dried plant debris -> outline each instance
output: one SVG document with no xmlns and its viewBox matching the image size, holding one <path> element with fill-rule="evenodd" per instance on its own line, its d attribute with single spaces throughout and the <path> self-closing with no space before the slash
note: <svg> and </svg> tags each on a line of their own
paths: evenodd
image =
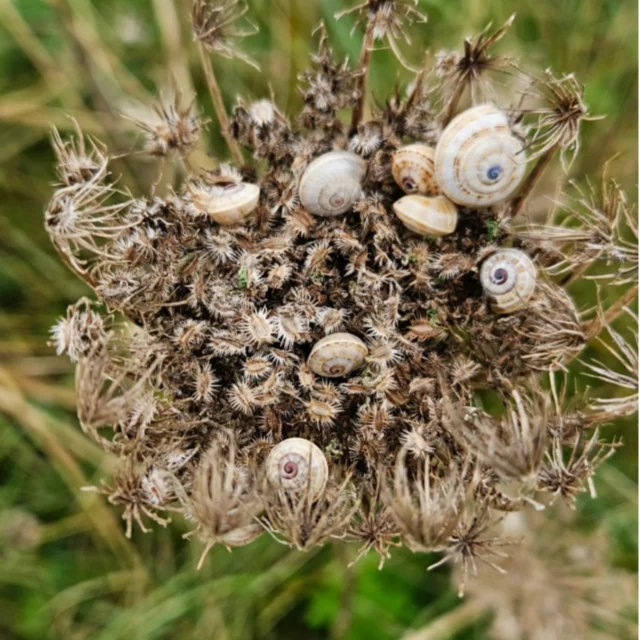
<svg viewBox="0 0 640 640">
<path fill-rule="evenodd" d="M 617 184 L 605 180 L 599 197 L 589 186 L 573 201 L 555 203 L 547 224 L 512 222 L 513 202 L 521 208 L 540 170 L 527 173 L 526 159 L 554 150 L 577 149 L 581 121 L 588 119 L 580 85 L 572 77 L 536 79 L 538 107 L 486 104 L 497 71 L 519 74 L 516 64 L 491 52 L 511 23 L 467 40 L 463 56 L 437 56 L 434 69 L 421 69 L 408 88 L 366 111 L 366 76 L 375 41 L 386 41 L 395 53 L 408 23 L 423 19 L 409 0 L 400 2 L 364 2 L 353 9 L 366 33 L 360 62 L 335 58 L 324 26 L 318 31 L 318 49 L 299 81 L 304 104 L 301 114 L 284 114 L 272 100 L 238 101 L 225 133 L 236 166 L 220 161 L 215 171 L 200 169 L 189 156 L 203 129 L 195 103 L 176 94 L 153 108 L 154 118 L 140 122 L 147 152 L 179 165 L 184 179 L 166 196 L 127 193 L 110 172 L 108 150 L 79 131 L 68 141 L 53 133 L 60 182 L 45 213 L 46 229 L 65 262 L 94 290 L 97 301 L 81 300 L 54 326 L 51 343 L 77 365 L 78 416 L 87 435 L 122 460 L 122 470 L 98 489 L 123 508 L 128 531 L 183 514 L 207 552 L 215 543 L 231 547 L 248 543 L 264 532 L 302 551 L 331 539 L 360 541 L 359 557 L 375 550 L 383 562 L 400 543 L 417 552 L 437 552 L 471 575 L 484 563 L 497 569 L 505 559 L 498 524 L 505 513 L 540 509 L 560 497 L 571 505 L 584 490 L 594 495 L 598 467 L 619 445 L 606 440 L 605 423 L 634 410 L 636 351 L 612 324 L 632 300 L 598 311 L 595 324 L 584 325 L 565 287 L 582 277 L 589 285 L 629 286 L 636 266 L 634 216 Z M 206 73 L 211 72 L 210 52 L 243 59 L 237 48 L 246 8 L 242 3 L 195 0 L 192 19 Z M 582 371 L 623 389 L 614 400 L 566 393 L 571 383 L 544 385 L 549 372 L 565 370 L 598 331 L 605 330 L 606 360 L 590 359 Z M 481 403 L 490 393 L 500 405 L 489 413 Z"/>
</svg>

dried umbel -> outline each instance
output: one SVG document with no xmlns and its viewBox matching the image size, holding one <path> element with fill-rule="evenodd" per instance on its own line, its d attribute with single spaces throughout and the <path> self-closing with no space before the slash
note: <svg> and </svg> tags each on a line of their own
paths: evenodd
<svg viewBox="0 0 640 640">
<path fill-rule="evenodd" d="M 435 551 L 467 572 L 480 561 L 499 566 L 502 543 L 495 530 L 504 512 L 540 508 L 556 499 L 572 503 L 597 480 L 597 468 L 615 449 L 598 426 L 634 410 L 633 346 L 612 324 L 635 297 L 632 213 L 616 185 L 554 209 L 559 218 L 546 226 L 524 219 L 528 197 L 544 169 L 551 170 L 549 148 L 574 145 L 586 112 L 578 84 L 542 78 L 534 96 L 553 96 L 552 104 L 489 104 L 490 71 L 503 66 L 490 49 L 507 29 L 469 39 L 448 70 L 441 55 L 434 70 L 420 69 L 406 93 L 399 91 L 381 106 L 368 105 L 367 80 L 375 40 L 385 40 L 396 54 L 407 24 L 420 17 L 412 2 L 365 2 L 354 9 L 366 31 L 358 64 L 334 60 L 324 28 L 311 70 L 301 76 L 304 107 L 299 117 L 281 112 L 272 100 L 240 101 L 228 118 L 209 54 L 236 56 L 246 8 L 241 2 L 195 1 L 192 19 L 209 91 L 234 163 L 207 172 L 189 155 L 200 127 L 191 126 L 177 153 L 163 160 L 179 163 L 178 179 L 165 196 L 156 183 L 151 198 L 133 196 L 116 186 L 106 149 L 82 138 L 65 142 L 54 134 L 61 183 L 46 211 L 46 228 L 63 259 L 95 291 L 100 303 L 81 300 L 53 330 L 55 347 L 76 361 L 79 416 L 86 435 L 122 460 L 122 469 L 101 490 L 123 509 L 128 526 L 185 515 L 206 547 L 249 543 L 265 529 L 298 550 L 334 539 L 361 541 L 360 557 L 375 548 L 384 560 L 399 543 L 421 552 Z M 587 362 L 587 373 L 625 390 L 615 402 L 582 396 L 568 409 L 552 372 L 566 367 L 600 331 L 618 360 Z M 581 318 L 565 286 L 591 276 L 611 287 L 625 285 L 623 297 Z M 490 393 L 495 411 L 484 411 L 481 399 Z M 525 151 L 534 146 L 534 160 L 528 167 Z"/>
</svg>

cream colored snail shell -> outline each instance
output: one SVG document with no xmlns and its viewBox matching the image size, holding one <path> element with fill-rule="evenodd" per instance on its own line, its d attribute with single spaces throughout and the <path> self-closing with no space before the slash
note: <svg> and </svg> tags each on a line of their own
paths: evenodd
<svg viewBox="0 0 640 640">
<path fill-rule="evenodd" d="M 346 151 L 333 151 L 324 154 L 311 162 L 304 172 L 299 185 L 299 194 L 302 205 L 312 214 L 323 217 L 331 217 L 346 213 L 360 197 L 362 192 L 361 186 L 366 172 L 366 162 L 356 154 Z"/>
<path fill-rule="evenodd" d="M 511 313 L 523 307 L 532 296 L 536 286 L 537 272 L 532 260 L 524 252 L 514 249 L 501 249 L 489 256 L 482 264 L 480 272 L 480 278 L 483 288 L 491 303 L 492 311 L 501 314 Z"/>
<path fill-rule="evenodd" d="M 368 349 L 362 340 L 350 333 L 333 333 L 319 340 L 312 349 L 308 359 L 308 365 L 312 371 L 318 375 L 326 377 L 343 377 L 362 367 L 368 354 Z"/>
<path fill-rule="evenodd" d="M 209 186 L 198 186 L 190 185 L 188 188 L 193 205 L 197 209 L 207 214 L 219 224 L 225 226 L 237 225 L 243 222 L 255 209 L 259 201 L 260 189 L 257 185 L 231 180 L 227 181 L 220 180 Z"/>
<path fill-rule="evenodd" d="M 526 158 L 521 141 L 512 134 L 506 115 L 495 106 L 486 104 L 472 108 L 460 114 L 450 122 L 443 132 L 435 150 L 435 167 L 438 186 L 447 197 L 457 204 L 468 207 L 488 207 L 503 201 L 515 191 L 522 179 L 526 168 Z"/>
<path fill-rule="evenodd" d="M 451 234 L 455 231 L 458 220 L 458 213 L 456 205 L 444 196 L 427 197 L 420 195 L 409 195 L 401 198 L 393 204 L 393 209 L 396 215 L 407 228 L 418 234 L 426 236 L 442 236 Z"/>
<path fill-rule="evenodd" d="M 228 547 L 238 547 L 246 545 L 252 542 L 264 533 L 264 528 L 259 524 L 254 522 L 232 530 L 222 535 L 220 538 L 221 543 Z"/>
<path fill-rule="evenodd" d="M 410 194 L 436 195 L 440 192 L 435 177 L 435 152 L 433 148 L 423 144 L 417 143 L 400 148 L 392 154 L 391 163 L 392 173 L 395 180 L 405 193 Z"/>
<path fill-rule="evenodd" d="M 282 488 L 285 492 L 296 493 L 308 491 L 312 500 L 317 498 L 322 494 L 328 479 L 328 465 L 325 455 L 317 445 L 306 439 L 294 437 L 285 440 L 276 445 L 269 454 L 266 461 L 266 477 L 270 484 L 276 488 Z"/>
</svg>

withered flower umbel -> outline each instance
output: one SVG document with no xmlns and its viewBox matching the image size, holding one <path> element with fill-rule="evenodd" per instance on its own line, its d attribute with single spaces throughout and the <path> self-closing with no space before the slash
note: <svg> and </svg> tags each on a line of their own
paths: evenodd
<svg viewBox="0 0 640 640">
<path fill-rule="evenodd" d="M 99 490 L 123 508 L 128 530 L 184 515 L 205 547 L 201 563 L 213 545 L 246 545 L 264 532 L 301 551 L 331 540 L 359 542 L 359 558 L 374 550 L 384 562 L 399 543 L 416 552 L 438 553 L 461 568 L 462 582 L 484 562 L 498 570 L 505 559 L 498 525 L 505 513 L 541 509 L 561 496 L 571 504 L 587 490 L 593 497 L 598 467 L 618 448 L 597 427 L 632 411 L 637 382 L 631 338 L 613 326 L 635 298 L 632 211 L 616 185 L 606 188 L 601 202 L 584 190 L 545 225 L 514 225 L 511 218 L 524 206 L 547 150 L 575 146 L 585 111 L 580 87 L 573 78 L 548 79 L 537 107 L 474 103 L 492 97 L 493 70 L 503 70 L 507 60 L 488 51 L 512 23 L 467 40 L 464 55 L 419 71 L 409 86 L 366 110 L 367 78 L 374 41 L 383 39 L 395 52 L 408 24 L 422 19 L 413 1 L 368 1 L 354 8 L 365 30 L 359 62 L 337 61 L 322 27 L 310 70 L 301 75 L 302 114 L 287 114 L 271 99 L 238 100 L 231 120 L 227 115 L 210 54 L 244 58 L 236 48 L 247 7 L 235 0 L 194 0 L 192 19 L 206 81 L 233 162 L 220 153 L 214 171 L 185 161 L 202 128 L 194 104 L 160 108 L 155 125 L 143 125 L 148 135 L 146 151 L 180 164 L 170 189 L 146 195 L 121 191 L 103 146 L 81 136 L 66 142 L 54 133 L 60 183 L 45 213 L 46 228 L 63 259 L 94 291 L 100 303 L 80 302 L 52 329 L 54 347 L 76 362 L 78 413 L 85 434 L 122 461 L 120 472 Z M 565 287 L 581 278 L 589 285 L 626 285 L 622 298 L 581 317 Z M 587 372 L 624 391 L 614 402 L 582 393 L 566 401 L 575 376 Z M 576 356 L 604 330 L 607 356 L 580 366 Z M 573 362 L 578 373 L 558 392 L 553 375 Z M 526 174 L 532 148 L 539 164 Z M 418 145 L 420 154 L 405 153 L 407 145 Z M 551 391 L 543 384 L 551 372 Z"/>
</svg>

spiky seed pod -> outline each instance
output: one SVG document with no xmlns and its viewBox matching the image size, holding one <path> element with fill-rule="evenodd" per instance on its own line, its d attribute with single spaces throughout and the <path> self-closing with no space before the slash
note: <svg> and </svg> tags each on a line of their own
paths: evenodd
<svg viewBox="0 0 640 640">
<path fill-rule="evenodd" d="M 484 290 L 491 302 L 491 307 L 495 312 L 504 314 L 511 313 L 523 307 L 531 297 L 535 289 L 537 277 L 536 269 L 529 257 L 521 251 L 514 249 L 501 249 L 490 256 L 483 262 L 480 272 L 480 279 Z"/>
<path fill-rule="evenodd" d="M 412 144 L 401 148 L 394 152 L 391 158 L 392 173 L 395 180 L 405 193 L 410 194 L 437 195 L 440 191 L 435 178 L 435 152 L 432 147 L 422 144 Z"/>
<path fill-rule="evenodd" d="M 507 117 L 504 113 L 492 105 L 482 105 L 465 111 L 452 120 L 442 133 L 437 145 L 435 155 L 436 179 L 441 191 L 455 203 L 469 207 L 488 207 L 505 200 L 515 191 L 523 177 L 526 167 L 526 158 L 522 143 L 511 131 Z"/>
<path fill-rule="evenodd" d="M 363 341 L 357 337 L 347 333 L 335 333 L 327 336 L 315 344 L 309 356 L 308 365 L 316 374 L 326 377 L 343 377 L 362 367 L 369 351 Z"/>
<path fill-rule="evenodd" d="M 417 195 L 409 195 L 402 198 L 393 204 L 393 210 L 405 226 L 413 232 L 426 236 L 443 236 L 451 234 L 455 231 L 458 221 L 458 213 L 456 205 L 444 196 L 428 197 Z"/>
<path fill-rule="evenodd" d="M 324 491 L 328 478 L 328 466 L 326 458 L 322 450 L 313 443 L 302 438 L 289 438 L 275 446 L 270 453 L 265 464 L 267 481 L 276 488 L 281 488 L 286 492 L 293 493 L 308 492 L 312 501 Z"/>
<path fill-rule="evenodd" d="M 366 162 L 354 153 L 343 151 L 336 151 L 327 153 L 315 159 L 306 169 L 301 179 L 299 189 L 300 200 L 303 206 L 312 214 L 323 217 L 337 216 L 348 211 L 360 197 L 362 193 L 362 183 L 366 170 Z"/>
</svg>

